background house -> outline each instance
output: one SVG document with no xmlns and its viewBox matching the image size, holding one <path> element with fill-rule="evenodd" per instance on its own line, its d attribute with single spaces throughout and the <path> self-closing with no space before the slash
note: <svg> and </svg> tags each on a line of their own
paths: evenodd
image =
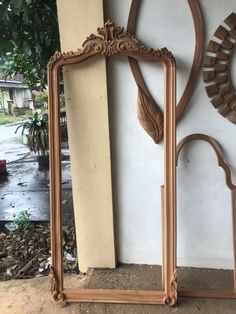
<svg viewBox="0 0 236 314">
<path fill-rule="evenodd" d="M 12 115 L 30 114 L 32 110 L 33 106 L 33 101 L 31 93 L 27 85 L 23 81 L 22 75 L 17 74 L 10 78 L 9 77 L 5 78 L 5 74 L 0 73 L 0 111 Z"/>
</svg>

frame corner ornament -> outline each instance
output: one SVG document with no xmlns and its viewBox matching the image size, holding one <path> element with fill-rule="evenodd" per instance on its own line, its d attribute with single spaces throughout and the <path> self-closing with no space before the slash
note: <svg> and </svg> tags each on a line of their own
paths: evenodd
<svg viewBox="0 0 236 314">
<path fill-rule="evenodd" d="M 176 269 L 172 276 L 171 287 L 171 291 L 172 299 L 171 297 L 169 305 L 172 306 L 176 304 L 177 302 L 177 269 Z"/>
<path fill-rule="evenodd" d="M 55 55 L 52 55 L 50 59 L 49 58 L 48 67 L 50 66 L 55 62 L 56 62 L 61 59 L 63 54 L 61 52 L 57 51 L 53 54 Z"/>
<path fill-rule="evenodd" d="M 56 273 L 53 267 L 51 265 L 50 269 L 51 285 L 51 294 L 54 301 L 58 303 L 62 303 L 65 302 L 65 295 L 59 291 L 58 279 L 57 278 Z"/>
</svg>

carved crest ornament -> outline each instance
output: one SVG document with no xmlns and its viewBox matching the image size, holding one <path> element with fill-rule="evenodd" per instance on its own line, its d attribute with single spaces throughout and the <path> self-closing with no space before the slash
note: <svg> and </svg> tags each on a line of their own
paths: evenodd
<svg viewBox="0 0 236 314">
<path fill-rule="evenodd" d="M 49 61 L 49 65 L 60 59 L 64 59 L 70 56 L 79 56 L 91 53 L 99 53 L 105 56 L 110 56 L 132 51 L 137 53 L 141 55 L 147 55 L 157 57 L 166 57 L 174 60 L 173 54 L 165 47 L 161 49 L 156 50 L 152 48 L 147 48 L 143 45 L 131 34 L 125 31 L 124 32 L 124 27 L 115 26 L 111 20 L 108 20 L 103 27 L 97 29 L 98 35 L 92 34 L 86 39 L 82 45 L 82 48 L 77 50 L 75 53 L 74 51 L 63 53 L 57 52 L 53 55 Z"/>
<path fill-rule="evenodd" d="M 51 285 L 52 295 L 55 301 L 60 302 L 66 301 L 71 302 L 107 302 L 157 304 L 166 304 L 171 305 L 175 304 L 177 299 L 176 282 L 176 258 L 175 254 L 176 232 L 176 198 L 175 194 L 176 186 L 176 134 L 175 114 L 176 106 L 176 71 L 175 60 L 171 52 L 166 48 L 156 50 L 142 45 L 136 38 L 121 27 L 115 26 L 113 22 L 109 21 L 101 28 L 97 29 L 98 34 L 92 34 L 86 39 L 81 48 L 74 52 L 56 52 L 50 60 L 48 65 L 49 117 L 49 145 L 50 167 L 50 208 L 52 265 L 51 266 Z M 162 267 L 163 273 L 163 289 L 159 291 L 113 290 L 85 289 L 76 289 L 64 288 L 63 280 L 62 261 L 61 201 L 61 166 L 59 110 L 60 106 L 59 97 L 59 70 L 66 65 L 79 64 L 92 57 L 98 55 L 109 57 L 120 54 L 138 60 L 161 63 L 164 68 L 164 97 L 165 101 L 164 108 L 165 115 L 164 132 L 164 154 L 165 164 L 164 169 L 163 210 L 163 263 Z M 148 97 L 139 91 L 139 120 L 155 141 L 159 136 L 159 130 L 156 124 L 157 120 L 155 108 L 150 105 Z"/>
</svg>

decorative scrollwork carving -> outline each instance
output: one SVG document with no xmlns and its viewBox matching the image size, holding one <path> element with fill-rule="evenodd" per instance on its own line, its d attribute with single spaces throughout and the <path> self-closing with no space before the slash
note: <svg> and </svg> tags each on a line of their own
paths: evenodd
<svg viewBox="0 0 236 314">
<path fill-rule="evenodd" d="M 65 301 L 65 295 L 59 291 L 58 282 L 57 278 L 56 273 L 53 267 L 51 265 L 50 269 L 51 281 L 51 293 L 53 300 L 57 302 L 57 303 L 61 303 Z"/>
<path fill-rule="evenodd" d="M 53 56 L 49 59 L 48 65 L 49 65 L 60 59 L 61 59 L 62 55 L 62 53 L 57 51 L 56 51 Z"/>
<path fill-rule="evenodd" d="M 172 276 L 171 287 L 170 285 L 171 291 L 171 297 L 166 298 L 165 303 L 166 304 L 169 306 L 172 306 L 176 304 L 177 300 L 177 271 L 176 269 Z"/>
<path fill-rule="evenodd" d="M 127 51 L 134 51 L 147 54 L 158 56 L 162 56 L 164 55 L 170 58 L 174 58 L 171 52 L 167 48 L 163 48 L 159 50 L 149 49 L 145 48 L 134 36 L 129 33 L 125 31 L 123 27 L 116 26 L 111 20 L 108 20 L 102 28 L 97 28 L 98 35 L 92 34 L 87 38 L 83 44 L 84 49 L 83 53 L 87 53 L 93 50 L 99 52 L 103 55 L 109 56 L 112 55 L 116 55 L 122 52 Z"/>
<path fill-rule="evenodd" d="M 170 307 L 171 306 L 175 304 L 176 304 L 177 300 L 177 271 L 176 269 L 172 277 L 171 288 L 172 292 L 171 294 L 173 297 L 171 299 Z"/>
<path fill-rule="evenodd" d="M 147 48 L 140 43 L 135 37 L 128 32 L 124 31 L 123 27 L 116 26 L 112 21 L 108 20 L 103 27 L 97 29 L 98 35 L 92 34 L 86 39 L 82 45 L 83 49 L 78 49 L 74 52 L 72 51 L 64 53 L 57 52 L 53 55 L 49 61 L 49 65 L 60 59 L 66 60 L 69 57 L 85 55 L 91 53 L 96 53 L 107 56 L 116 55 L 122 53 L 136 52 L 136 53 L 159 57 L 165 56 L 170 59 L 174 59 L 173 54 L 165 47 L 161 49 L 156 50 L 152 48 Z"/>
</svg>

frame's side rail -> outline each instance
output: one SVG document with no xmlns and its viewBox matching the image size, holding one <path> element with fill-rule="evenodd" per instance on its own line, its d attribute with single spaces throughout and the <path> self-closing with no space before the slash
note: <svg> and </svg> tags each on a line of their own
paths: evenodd
<svg viewBox="0 0 236 314">
<path fill-rule="evenodd" d="M 51 269 L 51 290 L 53 298 L 59 302 L 64 300 L 64 295 L 61 293 L 63 289 L 62 253 L 62 243 L 61 220 L 61 160 L 60 137 L 60 126 L 59 83 L 59 73 L 58 67 L 53 66 L 48 68 L 48 84 L 49 96 L 48 100 L 49 120 L 49 139 L 50 175 L 50 217 L 51 239 L 51 256 L 52 260 Z"/>
<path fill-rule="evenodd" d="M 164 247 L 165 263 L 166 270 L 165 271 L 166 275 L 164 280 L 166 293 L 169 299 L 167 302 L 171 305 L 175 304 L 177 300 L 177 291 L 176 268 L 176 85 L 175 81 L 176 73 L 175 62 L 173 59 L 171 62 L 167 62 L 164 67 L 165 82 L 164 83 L 165 96 L 164 119 L 164 194 L 163 202 L 164 206 L 164 224 L 165 228 L 164 239 L 165 243 Z"/>
<path fill-rule="evenodd" d="M 234 264 L 234 291 L 236 295 L 236 186 L 235 188 L 231 190 L 232 204 L 232 223 L 233 229 L 232 227 L 233 235 L 233 246 Z"/>
</svg>

